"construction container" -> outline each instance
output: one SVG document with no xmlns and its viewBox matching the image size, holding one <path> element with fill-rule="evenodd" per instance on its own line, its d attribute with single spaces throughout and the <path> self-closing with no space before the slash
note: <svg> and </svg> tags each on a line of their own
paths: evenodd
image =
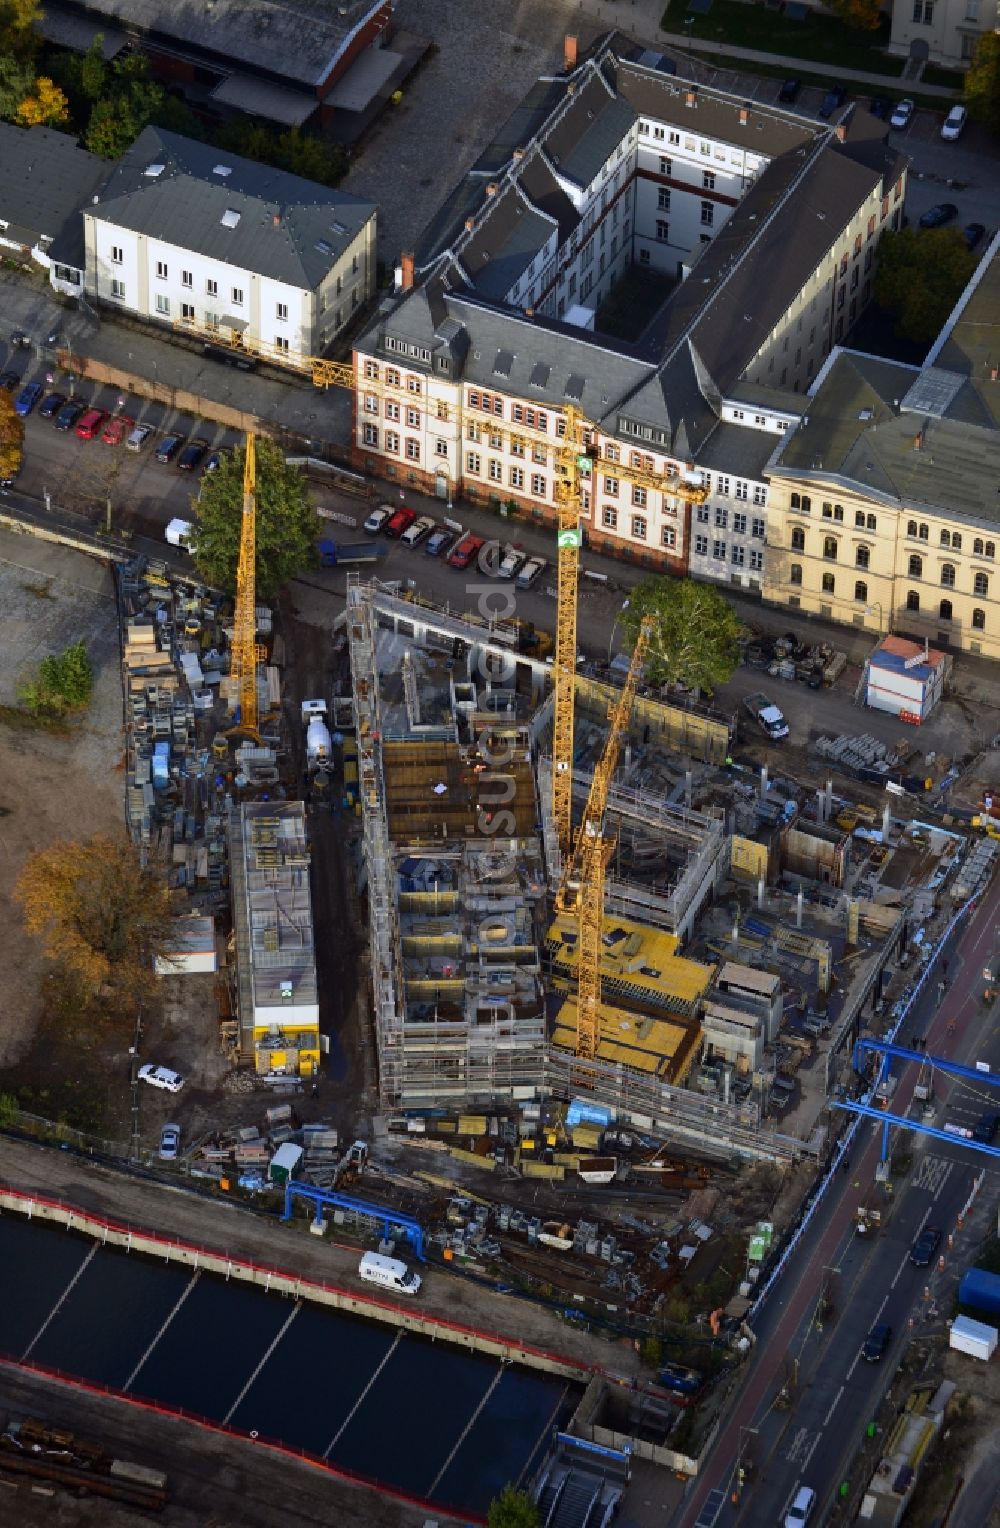
<svg viewBox="0 0 1000 1528">
<path fill-rule="evenodd" d="M 1000 1316 L 1000 1275 L 975 1267 L 970 1269 L 964 1274 L 959 1287 L 959 1304 L 993 1316 Z"/>
<path fill-rule="evenodd" d="M 286 1142 L 280 1146 L 271 1159 L 269 1170 L 270 1182 L 282 1188 L 294 1175 L 301 1162 L 303 1155 L 303 1147 L 292 1142 Z"/>
<path fill-rule="evenodd" d="M 583 1150 L 592 1151 L 598 1147 L 603 1133 L 600 1128 L 592 1125 L 576 1125 L 572 1130 L 572 1142 L 574 1147 Z"/>
<path fill-rule="evenodd" d="M 478 1137 L 487 1135 L 487 1117 L 480 1115 L 460 1115 L 457 1124 L 457 1134 Z"/>
<path fill-rule="evenodd" d="M 529 1159 L 520 1163 L 522 1174 L 526 1177 L 547 1179 L 555 1181 L 564 1181 L 566 1170 L 563 1165 L 554 1163 L 550 1164 Z"/>
<path fill-rule="evenodd" d="M 987 1362 L 993 1355 L 999 1342 L 996 1328 L 960 1315 L 951 1324 L 949 1347 Z"/>
</svg>

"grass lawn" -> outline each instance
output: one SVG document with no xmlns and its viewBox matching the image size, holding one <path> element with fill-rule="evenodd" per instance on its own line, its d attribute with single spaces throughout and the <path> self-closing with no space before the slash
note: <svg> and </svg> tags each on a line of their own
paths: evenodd
<svg viewBox="0 0 1000 1528">
<path fill-rule="evenodd" d="M 683 39 L 690 31 L 693 37 L 791 57 L 816 60 L 828 66 L 828 78 L 840 67 L 899 77 L 906 60 L 890 57 L 882 51 L 890 39 L 890 23 L 886 16 L 876 32 L 851 29 L 835 17 L 811 10 L 802 21 L 793 21 L 758 4 L 747 4 L 740 0 L 713 0 L 707 14 L 688 16 L 688 0 L 670 0 L 661 20 L 661 29 Z"/>
<path fill-rule="evenodd" d="M 789 67 L 776 62 L 769 64 L 702 52 L 695 48 L 691 56 L 719 69 L 732 71 L 744 76 L 751 75 L 783 80 L 789 77 Z M 948 103 L 940 98 L 921 94 L 919 88 L 907 87 L 900 82 L 896 83 L 887 80 L 884 86 L 866 85 L 857 82 L 849 94 L 862 101 L 866 101 L 876 94 L 885 94 L 895 101 L 908 94 L 918 106 L 943 113 Z M 797 69 L 796 74 L 802 85 L 828 89 L 831 77 L 829 73 L 814 73 Z"/>
<path fill-rule="evenodd" d="M 950 71 L 928 63 L 924 69 L 920 81 L 929 85 L 953 89 L 960 92 L 964 89 L 965 81 L 965 75 L 960 71 Z"/>
<path fill-rule="evenodd" d="M 597 311 L 595 321 L 595 330 L 629 342 L 637 340 L 676 284 L 675 280 L 661 272 L 643 269 L 632 263 Z"/>
</svg>

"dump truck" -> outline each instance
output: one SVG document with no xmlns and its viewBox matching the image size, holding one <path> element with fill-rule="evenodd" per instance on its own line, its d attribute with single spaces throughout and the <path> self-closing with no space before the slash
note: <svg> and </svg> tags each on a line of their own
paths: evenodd
<svg viewBox="0 0 1000 1528">
<path fill-rule="evenodd" d="M 744 707 L 761 731 L 773 742 L 787 737 L 789 733 L 788 725 L 779 708 L 762 692 L 756 692 L 744 698 Z"/>
<path fill-rule="evenodd" d="M 365 562 L 374 563 L 385 557 L 387 548 L 374 542 L 351 544 L 340 543 L 325 538 L 317 541 L 316 545 L 322 567 L 328 568 Z"/>
</svg>

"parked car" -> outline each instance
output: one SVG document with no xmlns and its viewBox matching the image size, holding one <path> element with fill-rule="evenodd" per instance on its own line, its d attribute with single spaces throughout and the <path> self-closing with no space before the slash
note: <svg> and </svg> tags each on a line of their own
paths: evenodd
<svg viewBox="0 0 1000 1528">
<path fill-rule="evenodd" d="M 783 104 L 793 104 L 801 91 L 801 82 L 798 78 L 792 77 L 784 81 L 779 92 L 778 101 Z"/>
<path fill-rule="evenodd" d="M 450 548 L 455 538 L 453 533 L 445 529 L 440 529 L 433 532 L 429 537 L 424 548 L 425 554 L 432 557 L 439 557 Z"/>
<path fill-rule="evenodd" d="M 540 557 L 529 557 L 520 568 L 516 575 L 516 586 L 520 589 L 529 589 L 535 586 L 544 574 L 548 566 L 547 560 Z"/>
<path fill-rule="evenodd" d="M 181 453 L 177 464 L 180 471 L 193 471 L 200 465 L 208 450 L 208 443 L 202 440 L 196 440 L 188 443 Z"/>
<path fill-rule="evenodd" d="M 887 120 L 892 112 L 892 104 L 889 98 L 883 95 L 876 95 L 871 97 L 869 104 L 869 112 L 879 120 Z"/>
<path fill-rule="evenodd" d="M 17 414 L 22 417 L 26 417 L 32 412 L 43 392 L 42 384 L 32 382 L 23 386 L 15 399 L 14 407 Z"/>
<path fill-rule="evenodd" d="M 841 107 L 847 100 L 847 91 L 843 86 L 835 85 L 827 92 L 819 109 L 818 115 L 823 120 L 829 120 L 835 111 Z"/>
<path fill-rule="evenodd" d="M 915 1240 L 910 1250 L 909 1259 L 913 1266 L 921 1268 L 929 1266 L 942 1239 L 942 1231 L 934 1226 L 926 1226 Z"/>
<path fill-rule="evenodd" d="M 84 412 L 86 406 L 82 401 L 70 400 L 60 410 L 55 420 L 55 428 L 61 430 L 68 430 L 74 426 Z"/>
<path fill-rule="evenodd" d="M 370 512 L 363 525 L 363 530 L 370 535 L 376 535 L 381 532 L 393 514 L 391 507 L 383 505 Z"/>
<path fill-rule="evenodd" d="M 480 552 L 485 543 L 485 538 L 467 532 L 449 553 L 447 560 L 448 564 L 454 568 L 462 570 L 467 569 Z"/>
<path fill-rule="evenodd" d="M 502 579 L 509 580 L 513 579 L 527 560 L 527 556 L 524 552 L 518 551 L 515 547 L 508 545 L 505 549 L 496 571 L 496 575 Z"/>
<path fill-rule="evenodd" d="M 888 1350 L 892 1337 L 892 1326 L 884 1323 L 875 1325 L 868 1335 L 862 1349 L 862 1355 L 867 1362 L 879 1362 Z"/>
<path fill-rule="evenodd" d="M 933 205 L 920 216 L 918 226 L 923 229 L 940 227 L 954 220 L 958 215 L 958 209 L 955 204 L 947 203 Z"/>
<path fill-rule="evenodd" d="M 6 391 L 13 392 L 19 388 L 22 382 L 22 378 L 18 373 L 8 370 L 0 374 L 0 388 Z"/>
<path fill-rule="evenodd" d="M 155 460 L 160 463 L 167 463 L 171 461 L 182 445 L 182 437 L 176 434 L 169 434 L 162 439 L 155 452 Z"/>
<path fill-rule="evenodd" d="M 125 443 L 127 450 L 137 452 L 141 450 L 146 441 L 153 432 L 153 426 L 146 424 L 138 424 L 132 429 Z"/>
<path fill-rule="evenodd" d="M 115 446 L 121 445 L 134 427 L 135 421 L 130 417 L 123 414 L 110 418 L 102 435 L 102 441 L 107 444 Z"/>
<path fill-rule="evenodd" d="M 915 102 L 910 98 L 902 98 L 893 109 L 890 119 L 890 128 L 897 130 L 903 130 L 909 125 L 915 109 Z"/>
<path fill-rule="evenodd" d="M 175 1161 L 179 1154 L 181 1132 L 179 1125 L 172 1123 L 167 1123 L 162 1126 L 160 1134 L 159 1155 L 160 1160 L 169 1161 Z"/>
<path fill-rule="evenodd" d="M 213 451 L 208 457 L 205 463 L 203 471 L 205 475 L 211 474 L 219 469 L 223 455 L 223 451 Z"/>
<path fill-rule="evenodd" d="M 400 538 L 402 544 L 409 546 L 415 546 L 427 537 L 435 528 L 435 522 L 432 517 L 425 515 L 416 519 L 402 534 Z"/>
<path fill-rule="evenodd" d="M 57 392 L 50 392 L 40 405 L 38 412 L 40 418 L 52 419 L 56 416 L 66 401 L 65 395 Z"/>
<path fill-rule="evenodd" d="M 942 125 L 940 132 L 941 138 L 947 141 L 954 141 L 960 136 L 967 122 L 968 112 L 964 105 L 956 105 L 950 109 Z"/>
<path fill-rule="evenodd" d="M 11 335 L 11 339 L 10 343 L 13 348 L 21 348 L 26 349 L 31 348 L 32 342 L 29 335 L 22 331 L 14 331 Z"/>
<path fill-rule="evenodd" d="M 963 237 L 965 241 L 967 249 L 972 250 L 976 248 L 981 241 L 985 234 L 986 228 L 984 224 L 978 222 L 974 222 L 967 225 L 963 230 Z"/>
<path fill-rule="evenodd" d="M 973 1140 L 983 1144 L 991 1144 L 1000 1126 L 1000 1114 L 992 1111 L 986 1111 L 979 1118 L 972 1131 Z"/>
<path fill-rule="evenodd" d="M 138 1079 L 155 1088 L 175 1093 L 180 1091 L 184 1084 L 184 1078 L 180 1073 L 168 1068 L 148 1063 L 140 1067 L 138 1073 Z"/>
<path fill-rule="evenodd" d="M 392 540 L 398 538 L 413 525 L 417 518 L 416 512 L 404 507 L 392 514 L 383 528 L 384 535 Z"/>
<path fill-rule="evenodd" d="M 81 416 L 74 431 L 77 437 L 83 440 L 92 440 L 99 434 L 107 417 L 106 411 L 95 408 L 89 408 Z"/>
</svg>

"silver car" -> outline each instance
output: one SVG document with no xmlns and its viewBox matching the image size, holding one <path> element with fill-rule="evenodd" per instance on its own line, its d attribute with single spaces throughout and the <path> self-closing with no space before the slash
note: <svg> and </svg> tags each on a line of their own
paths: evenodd
<svg viewBox="0 0 1000 1528">
<path fill-rule="evenodd" d="M 161 1128 L 158 1158 L 164 1161 L 175 1161 L 179 1154 L 180 1139 L 181 1135 L 180 1127 L 174 1123 L 167 1123 Z"/>
<path fill-rule="evenodd" d="M 172 1069 L 147 1063 L 140 1067 L 138 1073 L 138 1079 L 155 1088 L 172 1092 L 179 1092 L 185 1083 L 182 1075 Z"/>
</svg>

